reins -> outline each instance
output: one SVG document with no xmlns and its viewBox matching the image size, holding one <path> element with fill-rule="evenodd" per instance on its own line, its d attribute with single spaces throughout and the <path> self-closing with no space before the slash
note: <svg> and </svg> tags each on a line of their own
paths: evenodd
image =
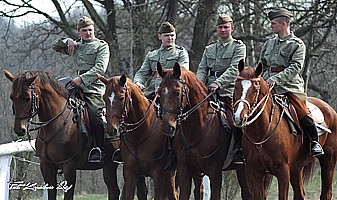
<svg viewBox="0 0 337 200">
<path fill-rule="evenodd" d="M 273 83 L 269 88 L 268 92 L 262 97 L 260 101 L 258 101 L 258 98 L 260 94 L 260 84 L 257 89 L 257 93 L 255 96 L 254 103 L 252 107 L 248 101 L 244 99 L 240 99 L 235 102 L 233 106 L 233 109 L 238 103 L 242 102 L 246 104 L 248 108 L 249 112 L 248 115 L 243 118 L 243 120 L 242 127 L 245 128 L 250 125 L 258 119 L 265 109 L 266 106 L 269 99 L 273 100 L 272 101 L 272 107 L 271 109 L 269 122 L 267 130 L 264 135 L 260 142 L 255 142 L 248 134 L 244 134 L 250 142 L 255 145 L 260 146 L 269 140 L 273 135 L 276 131 L 276 130 L 279 125 L 284 114 L 284 110 L 283 108 L 275 128 L 271 131 L 270 131 L 273 119 L 275 107 L 275 103 L 271 95 L 271 92 L 274 87 Z M 238 75 L 237 79 L 241 80 L 260 81 L 260 77 L 256 78 L 248 79 Z M 262 108 L 254 115 L 254 114 L 258 109 L 262 104 Z M 248 121 L 246 121 L 250 118 L 252 118 Z"/>
</svg>

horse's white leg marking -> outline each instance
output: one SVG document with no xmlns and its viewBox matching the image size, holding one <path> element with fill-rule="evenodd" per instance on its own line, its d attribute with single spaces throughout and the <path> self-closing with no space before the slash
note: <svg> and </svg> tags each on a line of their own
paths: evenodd
<svg viewBox="0 0 337 200">
<path fill-rule="evenodd" d="M 243 100 L 245 100 L 248 90 L 252 85 L 251 81 L 249 80 L 244 80 L 241 82 L 242 88 L 242 95 L 240 99 Z M 238 108 L 237 110 L 234 114 L 234 120 L 237 122 L 241 121 L 240 120 L 240 115 L 244 108 L 244 104 L 245 103 L 241 102 L 238 104 Z"/>
</svg>

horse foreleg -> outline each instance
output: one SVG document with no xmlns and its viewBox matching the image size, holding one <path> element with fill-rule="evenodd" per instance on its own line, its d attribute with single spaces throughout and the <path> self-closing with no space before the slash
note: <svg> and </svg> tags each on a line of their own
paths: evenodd
<svg viewBox="0 0 337 200">
<path fill-rule="evenodd" d="M 197 173 L 199 174 L 194 174 L 193 177 L 194 187 L 195 185 L 194 192 L 194 199 L 197 200 L 203 200 L 204 194 L 203 178 L 201 173 Z"/>
<path fill-rule="evenodd" d="M 331 200 L 332 198 L 332 186 L 334 174 L 334 171 L 336 163 L 336 156 L 328 156 L 329 151 L 325 151 L 325 155 L 319 158 L 319 160 L 321 168 L 321 183 L 322 181 L 321 188 L 321 192 L 320 199 L 323 200 Z"/>
<path fill-rule="evenodd" d="M 103 175 L 104 181 L 108 189 L 108 200 L 117 200 L 119 199 L 120 191 L 118 184 L 117 177 L 117 172 L 118 164 L 114 163 L 111 162 L 111 163 L 104 165 L 103 170 Z"/>
<path fill-rule="evenodd" d="M 44 180 L 48 187 L 51 186 L 52 186 L 52 189 L 48 189 L 48 200 L 56 200 L 56 196 L 57 192 L 56 187 L 57 177 L 56 179 L 57 169 L 53 166 L 48 166 L 46 165 L 42 162 L 40 162 L 40 169 Z"/>
<path fill-rule="evenodd" d="M 178 178 L 179 196 L 179 200 L 189 200 L 190 198 L 191 190 L 192 178 L 192 174 L 191 170 L 187 169 L 184 167 L 182 168 L 178 168 L 177 173 Z"/>
<path fill-rule="evenodd" d="M 175 184 L 175 170 L 170 170 L 162 172 L 162 169 L 158 169 L 159 174 L 157 174 L 153 175 L 154 188 L 155 194 L 155 200 L 157 196 L 159 200 L 160 199 L 176 200 L 179 198 L 178 197 Z M 162 195 L 157 195 L 156 193 L 160 193 Z"/>
<path fill-rule="evenodd" d="M 137 182 L 139 177 L 140 180 L 142 178 L 142 176 L 140 177 L 134 173 L 136 171 L 129 168 L 131 167 L 127 167 L 124 163 L 123 170 L 124 181 L 123 196 L 123 200 L 133 200 L 134 198 L 136 187 Z M 145 177 L 144 179 L 144 184 L 145 182 Z"/>
<path fill-rule="evenodd" d="M 241 196 L 242 200 L 248 200 L 249 198 L 249 192 L 246 180 L 245 168 L 243 167 L 239 167 L 236 169 L 236 173 L 237 177 L 241 190 Z"/>
<path fill-rule="evenodd" d="M 294 195 L 294 200 L 304 200 L 305 193 L 304 189 L 303 180 L 303 170 L 299 170 L 301 171 L 292 171 L 290 177 L 290 181 L 293 189 Z"/>
<path fill-rule="evenodd" d="M 275 175 L 277 177 L 278 181 L 279 196 L 279 200 L 287 200 L 288 198 L 289 187 L 290 177 L 290 167 L 287 165 L 284 166 L 279 168 L 279 169 Z"/>
<path fill-rule="evenodd" d="M 139 178 L 138 176 L 137 185 L 137 196 L 138 200 L 147 200 L 147 196 L 148 190 L 146 186 L 145 177 L 146 176 L 140 176 Z"/>
<path fill-rule="evenodd" d="M 250 168 L 247 164 L 245 171 L 246 175 L 247 190 L 248 188 L 249 192 L 249 194 L 248 192 L 249 198 L 247 199 L 256 200 L 262 200 L 266 199 L 265 186 L 265 181 L 267 174 L 263 172 L 260 172 L 255 169 Z"/>
<path fill-rule="evenodd" d="M 220 200 L 221 196 L 222 177 L 222 174 L 221 167 L 220 169 L 214 170 L 213 170 L 211 174 L 209 174 L 211 189 L 211 200 Z"/>
<path fill-rule="evenodd" d="M 72 164 L 71 165 L 64 167 L 62 170 L 64 174 L 64 178 L 65 180 L 58 183 L 58 185 L 62 185 L 61 189 L 63 189 L 64 193 L 64 200 L 73 200 L 74 196 L 74 192 L 76 180 L 76 170 L 74 166 L 76 165 Z M 67 188 L 67 191 L 64 190 L 64 188 Z"/>
</svg>

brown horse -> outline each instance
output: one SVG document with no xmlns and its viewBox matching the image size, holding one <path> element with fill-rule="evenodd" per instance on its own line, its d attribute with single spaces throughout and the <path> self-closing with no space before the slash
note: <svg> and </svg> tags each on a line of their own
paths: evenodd
<svg viewBox="0 0 337 200">
<path fill-rule="evenodd" d="M 97 74 L 100 80 L 106 84 L 106 90 L 103 97 L 106 105 L 107 129 L 107 133 L 120 132 L 121 136 L 120 148 L 124 163 L 123 170 L 125 189 L 125 193 L 123 199 L 129 200 L 133 200 L 136 187 L 136 182 L 139 177 L 144 176 L 149 176 L 153 179 L 154 187 L 154 199 L 177 199 L 174 180 L 175 174 L 175 170 L 164 170 L 168 157 L 169 152 L 168 147 L 169 137 L 161 133 L 161 124 L 156 112 L 155 106 L 148 101 L 141 90 L 129 79 L 124 75 L 118 77 L 106 78 Z"/>
<path fill-rule="evenodd" d="M 301 135 L 294 136 L 290 131 L 284 108 L 277 103 L 276 95 L 272 94 L 272 89 L 261 76 L 262 72 L 262 64 L 260 63 L 256 69 L 251 67 L 245 67 L 243 61 L 240 61 L 238 67 L 240 73 L 235 83 L 234 101 L 234 121 L 236 125 L 243 128 L 244 134 L 242 146 L 247 162 L 246 168 L 247 172 L 247 181 L 252 196 L 249 198 L 255 200 L 266 199 L 267 193 L 264 181 L 270 174 L 276 176 L 278 181 L 279 197 L 280 200 L 288 199 L 289 180 L 294 190 L 294 199 L 304 199 L 303 177 L 307 174 L 303 173 L 304 166 L 311 169 L 314 163 L 314 158 L 309 151 L 309 142 L 308 138 Z M 323 112 L 325 124 L 332 132 L 331 134 L 326 132 L 320 136 L 320 142 L 324 149 L 325 155 L 318 157 L 321 167 L 321 177 L 322 183 L 320 199 L 332 199 L 332 184 L 335 166 L 337 158 L 337 115 L 333 108 L 321 100 L 312 97 L 307 100 L 318 107 Z"/>
<path fill-rule="evenodd" d="M 56 192 L 57 180 L 56 176 L 59 169 L 63 172 L 65 181 L 70 189 L 64 194 L 64 200 L 72 200 L 74 195 L 74 190 L 76 179 L 76 170 L 95 170 L 103 168 L 104 181 L 108 188 L 108 200 L 118 200 L 120 192 L 118 187 L 116 171 L 119 164 L 113 162 L 111 158 L 115 150 L 110 143 L 105 143 L 105 153 L 104 164 L 93 164 L 87 162 L 88 152 L 91 148 L 90 138 L 79 132 L 76 121 L 78 117 L 75 112 L 76 106 L 69 98 L 68 91 L 54 79 L 50 73 L 38 71 L 26 71 L 21 73 L 15 77 L 5 69 L 4 72 L 5 76 L 13 83 L 12 88 L 12 92 L 10 96 L 13 103 L 13 109 L 15 116 L 14 131 L 19 136 L 29 135 L 30 130 L 29 126 L 33 124 L 32 119 L 36 114 L 41 122 L 34 122 L 39 126 L 34 128 L 39 129 L 36 139 L 36 152 L 40 158 L 40 167 L 45 183 L 55 188 L 48 190 L 48 200 L 56 200 Z M 141 184 L 143 193 L 140 199 L 146 199 L 146 195 L 145 180 Z"/>
<path fill-rule="evenodd" d="M 231 139 L 231 133 L 221 127 L 220 120 L 215 110 L 211 107 L 207 97 L 207 89 L 201 81 L 197 78 L 193 72 L 181 68 L 177 62 L 172 69 L 165 69 L 158 62 L 157 67 L 158 73 L 163 79 L 158 89 L 160 100 L 162 116 L 162 127 L 164 133 L 173 136 L 174 134 L 173 147 L 177 156 L 177 175 L 179 178 L 180 191 L 179 196 L 181 200 L 188 200 L 191 192 L 191 180 L 193 175 L 201 173 L 205 173 L 210 178 L 211 192 L 211 200 L 219 200 L 221 196 L 222 174 L 224 163 L 228 153 Z M 239 177 L 239 181 L 242 187 L 242 198 L 246 199 L 244 176 L 244 169 L 240 168 L 237 172 L 241 172 Z"/>
</svg>

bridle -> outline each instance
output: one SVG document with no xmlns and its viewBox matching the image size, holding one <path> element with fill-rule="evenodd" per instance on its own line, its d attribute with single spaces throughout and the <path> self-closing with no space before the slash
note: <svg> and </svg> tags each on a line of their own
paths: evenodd
<svg viewBox="0 0 337 200">
<path fill-rule="evenodd" d="M 31 107 L 30 112 L 28 116 L 17 116 L 15 115 L 15 118 L 17 120 L 21 120 L 28 119 L 28 121 L 31 121 L 37 113 L 39 108 L 39 98 L 37 92 L 36 94 L 36 90 L 35 83 L 33 83 L 27 88 L 31 90 L 31 98 L 32 96 Z M 15 113 L 13 105 L 12 107 L 14 115 Z"/>
<path fill-rule="evenodd" d="M 178 109 L 176 110 L 172 110 L 163 108 L 160 105 L 161 113 L 168 112 L 166 113 L 176 114 L 177 116 L 176 121 L 177 119 L 177 127 L 176 131 L 180 131 L 181 140 L 182 140 L 184 146 L 191 154 L 199 159 L 205 159 L 210 157 L 214 155 L 219 149 L 220 145 L 217 146 L 214 151 L 209 154 L 205 156 L 202 156 L 198 155 L 192 151 L 192 148 L 204 139 L 208 134 L 211 128 L 207 128 L 207 133 L 202 136 L 204 137 L 199 138 L 199 140 L 193 144 L 192 145 L 188 144 L 187 138 L 185 136 L 183 129 L 182 122 L 184 121 L 202 105 L 208 100 L 208 98 L 215 94 L 215 91 L 208 94 L 204 99 L 194 106 L 185 112 L 184 113 L 184 109 L 186 109 L 186 106 L 190 104 L 190 102 L 188 96 L 189 91 L 185 81 L 181 79 L 177 79 L 182 85 L 182 92 L 180 104 Z M 214 114 L 212 118 L 208 123 L 207 127 L 210 127 L 213 121 L 214 117 Z M 175 136 L 175 132 L 172 136 L 171 137 Z M 185 102 L 184 104 L 185 100 L 186 98 L 186 104 Z"/>
<path fill-rule="evenodd" d="M 243 118 L 242 127 L 245 127 L 253 123 L 262 113 L 267 104 L 269 98 L 271 94 L 271 90 L 273 89 L 274 85 L 272 85 L 270 86 L 268 91 L 259 101 L 258 98 L 260 95 L 260 88 L 261 90 L 260 81 L 260 77 L 254 78 L 247 78 L 240 76 L 238 76 L 236 81 L 241 80 L 247 80 L 258 83 L 256 84 L 258 85 L 254 88 L 257 90 L 255 94 L 253 103 L 252 105 L 245 99 L 239 99 L 232 105 L 233 109 L 237 106 L 237 104 L 241 103 L 241 102 L 247 105 L 248 109 L 248 115 Z M 254 114 L 260 106 L 261 104 L 262 106 L 262 107 L 259 111 L 259 112 L 254 115 Z M 252 118 L 249 120 L 247 119 Z"/>
<path fill-rule="evenodd" d="M 123 106 L 122 113 L 120 118 L 119 123 L 120 130 L 124 133 L 132 132 L 133 131 L 140 127 L 145 121 L 148 117 L 150 113 L 150 110 L 153 108 L 158 95 L 156 95 L 154 99 L 148 108 L 144 116 L 138 121 L 134 123 L 127 123 L 126 124 L 125 119 L 128 115 L 128 111 L 129 112 L 132 106 L 132 100 L 129 88 L 127 84 L 125 82 L 124 86 L 125 92 L 125 98 Z M 129 127 L 133 127 L 134 128 L 126 129 Z"/>
<path fill-rule="evenodd" d="M 244 134 L 247 138 L 252 144 L 257 145 L 257 148 L 261 148 L 263 144 L 269 140 L 276 131 L 276 130 L 280 123 L 284 113 L 284 108 L 280 114 L 278 121 L 273 130 L 270 130 L 271 128 L 273 117 L 274 115 L 275 103 L 272 96 L 271 92 L 274 86 L 274 84 L 270 85 L 267 94 L 263 95 L 263 97 L 258 102 L 258 98 L 261 92 L 260 91 L 261 86 L 260 85 L 260 77 L 256 78 L 250 78 L 252 79 L 241 77 L 243 76 L 239 76 L 238 75 L 237 80 L 247 80 L 254 81 L 258 83 L 256 87 L 257 91 L 254 98 L 254 102 L 252 106 L 250 104 L 247 100 L 243 99 L 239 99 L 234 103 L 233 108 L 239 103 L 242 102 L 246 104 L 249 110 L 248 115 L 245 117 L 243 119 L 242 127 L 245 128 L 254 122 L 262 113 L 267 105 L 268 99 L 272 99 L 272 106 L 269 118 L 269 122 L 267 130 L 266 129 L 265 134 L 262 138 L 260 142 L 255 142 L 248 134 Z M 262 105 L 262 107 L 259 111 L 259 112 L 254 115 L 254 114 L 260 106 L 261 105 Z M 251 118 L 249 121 L 247 120 Z"/>
</svg>

